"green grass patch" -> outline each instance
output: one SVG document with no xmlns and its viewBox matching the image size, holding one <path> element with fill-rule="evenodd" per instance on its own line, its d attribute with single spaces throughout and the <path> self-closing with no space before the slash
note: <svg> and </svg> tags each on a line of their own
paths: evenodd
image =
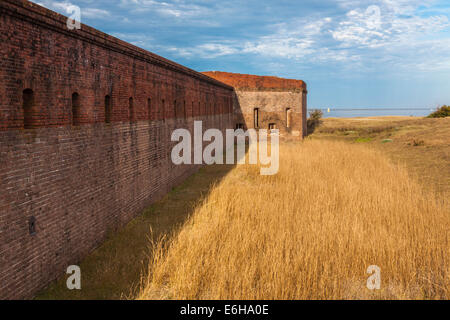
<svg viewBox="0 0 450 320">
<path fill-rule="evenodd" d="M 364 143 L 371 142 L 372 140 L 372 138 L 368 137 L 360 137 L 356 139 L 355 142 L 360 143 Z"/>
</svg>

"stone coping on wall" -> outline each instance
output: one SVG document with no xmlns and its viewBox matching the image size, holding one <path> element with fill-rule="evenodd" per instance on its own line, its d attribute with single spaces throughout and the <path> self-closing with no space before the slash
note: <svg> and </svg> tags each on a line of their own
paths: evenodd
<svg viewBox="0 0 450 320">
<path fill-rule="evenodd" d="M 234 73 L 215 71 L 210 71 L 201 73 L 233 87 L 238 91 L 293 91 L 306 92 L 307 87 L 305 82 L 301 80 L 279 78 L 274 76 L 261 76 L 255 75 Z"/>
<path fill-rule="evenodd" d="M 210 77 L 145 50 L 102 32 L 86 25 L 81 24 L 81 29 L 68 30 L 67 25 L 67 17 L 45 8 L 39 5 L 26 0 L 0 0 L 0 15 L 7 14 L 26 21 L 30 21 L 35 24 L 72 37 L 80 39 L 107 49 L 121 53 L 146 62 L 179 72 L 217 86 L 232 90 L 233 88 L 228 85 Z"/>
</svg>

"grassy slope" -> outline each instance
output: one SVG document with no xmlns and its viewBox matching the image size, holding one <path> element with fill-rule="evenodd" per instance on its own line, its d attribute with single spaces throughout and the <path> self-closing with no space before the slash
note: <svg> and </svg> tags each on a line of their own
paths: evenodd
<svg viewBox="0 0 450 320">
<path fill-rule="evenodd" d="M 450 172 L 449 168 L 450 158 L 450 118 L 431 119 L 412 117 L 376 117 L 372 118 L 338 119 L 325 119 L 317 130 L 311 135 L 311 139 L 329 139 L 346 141 L 352 143 L 363 143 L 382 151 L 386 154 L 395 162 L 399 162 L 406 166 L 415 179 L 421 183 L 424 188 L 432 190 L 443 195 L 448 195 L 450 191 Z"/>
<path fill-rule="evenodd" d="M 426 192 L 408 176 L 407 171 L 391 162 L 380 152 L 361 144 L 349 144 L 344 142 L 311 140 L 304 143 L 282 144 L 280 170 L 276 176 L 263 177 L 256 166 L 241 166 L 233 170 L 196 209 L 192 217 L 172 240 L 155 245 L 154 259 L 149 268 L 149 276 L 139 295 L 141 299 L 349 299 L 357 298 L 448 299 L 450 282 L 448 277 L 449 263 L 448 203 L 437 202 L 432 192 Z M 382 268 L 382 290 L 373 292 L 366 289 L 367 269 L 371 264 Z"/>
<path fill-rule="evenodd" d="M 164 235 L 174 232 L 187 218 L 192 212 L 192 205 L 211 191 L 210 184 L 214 181 L 219 181 L 231 168 L 222 166 L 213 166 L 202 169 L 200 173 L 190 179 L 166 198 L 151 208 L 104 244 L 85 259 L 81 265 L 82 271 L 82 291 L 70 291 L 65 288 L 65 275 L 38 295 L 38 299 L 113 299 L 133 297 L 140 285 L 142 271 L 145 279 L 146 263 L 152 258 L 149 247 L 149 239 L 153 241 Z M 449 155 L 449 144 L 448 140 L 450 125 L 447 119 L 385 118 L 377 120 L 373 120 L 327 119 L 322 127 L 312 135 L 312 139 L 337 139 L 356 144 L 356 140 L 369 142 L 358 143 L 377 148 L 389 155 L 392 159 L 401 161 L 426 189 L 437 190 L 441 193 L 448 193 L 450 172 L 448 171 Z M 424 144 L 416 147 L 409 145 L 414 139 L 423 140 Z M 382 139 L 392 139 L 392 142 L 381 143 Z"/>
</svg>

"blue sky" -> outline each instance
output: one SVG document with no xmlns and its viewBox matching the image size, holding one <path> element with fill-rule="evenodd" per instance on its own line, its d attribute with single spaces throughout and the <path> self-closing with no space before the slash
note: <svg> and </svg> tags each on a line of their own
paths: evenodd
<svg viewBox="0 0 450 320">
<path fill-rule="evenodd" d="M 347 0 L 278 0 L 274 1 L 258 0 L 196 0 L 192 1 L 178 0 L 73 0 L 67 1 L 35 0 L 35 2 L 66 15 L 69 5 L 80 6 L 82 22 L 114 36 L 199 71 L 213 70 L 276 76 L 306 80 L 309 91 L 309 108 L 328 107 L 358 107 L 369 106 L 392 107 L 435 107 L 441 104 L 450 104 L 450 2 L 446 0 L 379 0 L 369 1 Z"/>
</svg>

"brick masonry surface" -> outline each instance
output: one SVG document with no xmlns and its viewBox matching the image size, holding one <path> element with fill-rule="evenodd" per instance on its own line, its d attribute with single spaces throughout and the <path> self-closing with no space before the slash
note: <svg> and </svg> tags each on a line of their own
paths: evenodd
<svg viewBox="0 0 450 320">
<path fill-rule="evenodd" d="M 203 130 L 213 127 L 223 130 L 234 126 L 232 114 L 233 88 L 216 80 L 124 42 L 84 25 L 80 30 L 67 30 L 65 17 L 26 1 L 18 0 L 0 0 L 0 7 L 0 245 L 0 299 L 16 299 L 29 298 L 65 271 L 68 265 L 76 264 L 103 241 L 108 233 L 122 226 L 198 169 L 198 165 L 173 166 L 170 157 L 173 142 L 169 141 L 174 128 L 186 128 L 193 132 L 193 120 L 203 120 Z"/>
<path fill-rule="evenodd" d="M 252 128 L 267 129 L 271 128 L 280 130 L 280 135 L 291 136 L 296 136 L 302 138 L 307 134 L 307 125 L 306 121 L 307 105 L 307 90 L 306 83 L 301 80 L 286 79 L 270 76 L 261 76 L 214 71 L 203 73 L 233 87 L 235 91 L 233 98 L 235 125 L 242 124 L 244 129 Z"/>
<path fill-rule="evenodd" d="M 216 72 L 199 73 L 82 24 L 81 30 L 69 30 L 66 25 L 68 18 L 24 0 L 0 0 L 0 299 L 28 299 L 63 273 L 68 265 L 76 264 L 103 241 L 109 232 L 114 232 L 197 170 L 201 165 L 173 165 L 170 156 L 174 143 L 170 138 L 174 129 L 183 128 L 193 131 L 194 121 L 203 121 L 203 132 L 211 127 L 223 130 L 241 125 L 245 128 L 255 128 L 255 109 L 258 109 L 258 128 L 278 128 L 281 133 L 303 137 L 306 132 L 306 84 L 300 80 Z"/>
</svg>

